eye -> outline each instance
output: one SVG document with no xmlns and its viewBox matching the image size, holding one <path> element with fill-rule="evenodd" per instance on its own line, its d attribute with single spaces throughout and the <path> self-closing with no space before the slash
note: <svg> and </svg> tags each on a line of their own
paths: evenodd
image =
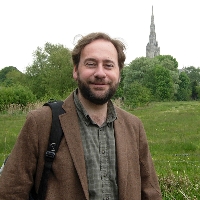
<svg viewBox="0 0 200 200">
<path fill-rule="evenodd" d="M 92 61 L 88 61 L 84 64 L 89 67 L 93 67 L 96 66 L 96 63 Z"/>
<path fill-rule="evenodd" d="M 114 67 L 113 63 L 106 63 L 105 66 L 107 68 L 113 68 Z"/>
</svg>

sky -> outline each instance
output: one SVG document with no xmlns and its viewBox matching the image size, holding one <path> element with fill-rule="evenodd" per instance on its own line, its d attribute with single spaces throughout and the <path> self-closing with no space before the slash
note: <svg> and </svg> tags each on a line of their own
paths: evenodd
<svg viewBox="0 0 200 200">
<path fill-rule="evenodd" d="M 13 66 L 24 73 L 27 66 L 31 65 L 33 61 L 33 52 L 39 47 L 43 47 L 46 42 L 54 44 L 61 44 L 69 49 L 73 49 L 75 39 L 77 35 L 85 35 L 92 32 L 104 32 L 115 38 L 121 39 L 126 44 L 126 64 L 139 57 L 146 56 L 146 46 L 149 40 L 151 18 L 153 5 L 153 9 L 156 37 L 161 55 L 171 55 L 176 59 L 179 64 L 178 68 L 189 67 L 189 66 L 200 67 L 200 55 L 199 51 L 200 45 L 200 11 L 199 0 L 105 0 L 8 0 L 4 1 L 0 1 L 0 70 L 8 66 Z"/>
</svg>

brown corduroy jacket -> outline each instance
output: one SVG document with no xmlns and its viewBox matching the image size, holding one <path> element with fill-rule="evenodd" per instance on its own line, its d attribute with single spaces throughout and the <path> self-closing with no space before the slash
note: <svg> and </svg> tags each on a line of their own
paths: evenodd
<svg viewBox="0 0 200 200">
<path fill-rule="evenodd" d="M 114 123 L 115 136 L 116 140 L 116 148 L 118 176 L 119 200 L 139 200 L 144 199 L 161 200 L 161 194 L 157 178 L 148 146 L 145 132 L 141 121 L 136 117 L 116 107 L 117 119 Z M 50 108 L 45 106 L 40 109 L 32 111 L 27 115 L 27 119 L 20 133 L 15 145 L 0 177 L 0 200 L 27 200 L 29 192 L 33 186 L 37 192 L 39 186 L 40 180 L 42 174 L 44 162 L 44 153 L 46 152 L 51 125 L 52 117 Z M 89 195 L 83 148 L 81 138 L 76 110 L 73 99 L 73 95 L 70 95 L 64 102 L 63 107 L 66 113 L 59 116 L 64 135 L 52 167 L 52 172 L 49 179 L 46 200 L 89 200 Z"/>
</svg>

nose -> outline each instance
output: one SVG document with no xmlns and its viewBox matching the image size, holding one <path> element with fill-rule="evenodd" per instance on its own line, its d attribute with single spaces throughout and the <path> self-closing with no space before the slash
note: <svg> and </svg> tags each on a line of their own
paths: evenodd
<svg viewBox="0 0 200 200">
<path fill-rule="evenodd" d="M 98 67 L 96 67 L 94 75 L 95 78 L 97 78 L 101 79 L 106 77 L 106 73 L 104 67 L 102 65 L 98 65 Z"/>
</svg>

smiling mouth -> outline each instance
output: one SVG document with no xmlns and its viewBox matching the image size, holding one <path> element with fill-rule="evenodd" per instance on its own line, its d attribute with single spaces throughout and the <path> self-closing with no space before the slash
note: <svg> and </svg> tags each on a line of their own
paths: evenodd
<svg viewBox="0 0 200 200">
<path fill-rule="evenodd" d="M 94 84 L 92 84 L 93 89 L 96 90 L 105 90 L 107 85 L 108 84 L 96 83 Z"/>
<path fill-rule="evenodd" d="M 98 85 L 103 86 L 108 84 L 102 83 L 94 83 L 94 85 Z"/>
<path fill-rule="evenodd" d="M 99 81 L 93 81 L 95 82 L 91 81 L 90 80 L 89 84 L 94 87 L 97 88 L 105 88 L 103 87 L 107 86 L 111 84 L 109 82 L 101 81 L 97 82 Z"/>
<path fill-rule="evenodd" d="M 107 85 L 105 84 L 94 84 L 92 85 L 96 88 L 103 88 Z"/>
<path fill-rule="evenodd" d="M 91 80 L 90 84 L 99 85 L 107 85 L 108 83 L 109 82 L 101 81 L 96 81 L 92 82 Z"/>
</svg>

